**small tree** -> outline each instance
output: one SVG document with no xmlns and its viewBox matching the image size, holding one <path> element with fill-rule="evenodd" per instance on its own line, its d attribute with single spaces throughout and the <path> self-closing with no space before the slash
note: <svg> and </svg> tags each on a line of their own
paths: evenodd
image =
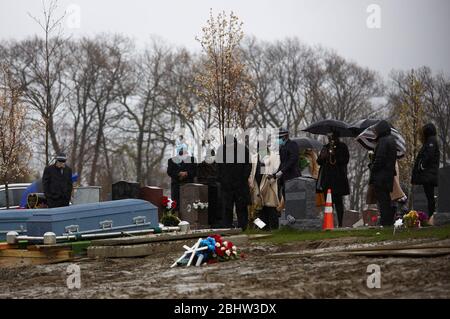
<svg viewBox="0 0 450 319">
<path fill-rule="evenodd" d="M 425 118 L 425 96 L 423 84 L 418 78 L 413 70 L 407 74 L 401 73 L 394 77 L 396 93 L 390 95 L 390 99 L 393 106 L 393 111 L 394 125 L 402 134 L 405 140 L 407 149 L 405 156 L 399 163 L 399 166 L 401 182 L 405 185 L 409 185 L 411 178 L 411 174 L 415 159 L 420 147 L 421 128 L 424 124 Z M 410 188 L 410 195 L 412 193 Z M 411 196 L 408 197 L 412 200 Z"/>
<path fill-rule="evenodd" d="M 28 146 L 31 135 L 31 129 L 26 122 L 27 109 L 20 101 L 21 96 L 20 85 L 13 80 L 10 72 L 5 65 L 0 65 L 0 71 L 1 77 L 0 88 L 0 183 L 5 184 L 6 208 L 9 208 L 9 198 L 8 183 L 29 173 L 28 166 L 28 162 L 31 156 L 31 152 Z"/>
<path fill-rule="evenodd" d="M 198 112 L 208 112 L 208 108 L 213 108 L 212 113 L 221 133 L 223 141 L 226 128 L 245 128 L 250 108 L 255 104 L 252 93 L 252 82 L 241 55 L 240 43 L 243 38 L 242 23 L 232 11 L 228 16 L 223 12 L 214 17 L 211 10 L 206 26 L 202 28 L 203 35 L 197 39 L 201 45 L 203 53 L 200 66 L 195 81 L 196 93 L 202 103 Z"/>
</svg>

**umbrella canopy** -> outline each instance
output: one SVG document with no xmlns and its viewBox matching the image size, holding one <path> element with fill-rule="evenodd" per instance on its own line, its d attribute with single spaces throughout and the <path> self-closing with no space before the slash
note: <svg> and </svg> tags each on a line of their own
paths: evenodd
<svg viewBox="0 0 450 319">
<path fill-rule="evenodd" d="M 296 142 L 300 150 L 308 149 L 312 149 L 320 151 L 323 147 L 323 144 L 320 142 L 314 139 L 308 137 L 304 137 L 302 138 L 294 138 L 293 141 Z"/>
<path fill-rule="evenodd" d="M 322 120 L 314 123 L 302 130 L 313 134 L 326 135 L 332 133 L 338 133 L 342 137 L 354 137 L 353 133 L 350 129 L 348 124 L 342 121 L 330 119 L 328 120 Z"/>
<path fill-rule="evenodd" d="M 358 121 L 357 121 L 350 125 L 350 129 L 354 134 L 355 137 L 362 133 L 365 130 L 369 127 L 374 125 L 381 121 L 377 119 L 363 119 Z"/>
<path fill-rule="evenodd" d="M 356 141 L 366 149 L 369 150 L 374 151 L 377 143 L 376 140 L 375 126 L 371 126 L 365 130 L 359 135 L 356 137 Z M 405 154 L 406 150 L 406 142 L 402 136 L 395 128 L 391 127 L 391 134 L 395 137 L 397 148 L 397 157 L 398 159 L 402 158 Z"/>
</svg>

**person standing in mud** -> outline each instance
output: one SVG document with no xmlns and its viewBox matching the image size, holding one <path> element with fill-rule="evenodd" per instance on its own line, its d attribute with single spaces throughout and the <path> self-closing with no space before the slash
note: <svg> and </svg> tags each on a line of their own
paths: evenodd
<svg viewBox="0 0 450 319">
<path fill-rule="evenodd" d="M 438 184 L 438 176 L 440 152 L 436 135 L 436 128 L 434 124 L 429 123 L 422 127 L 421 136 L 422 146 L 416 158 L 412 173 L 412 179 L 411 181 L 413 185 L 422 185 L 427 198 L 428 206 L 428 214 L 430 218 L 435 211 L 435 204 L 434 189 Z"/>
<path fill-rule="evenodd" d="M 389 226 L 393 225 L 394 219 L 394 209 L 391 203 L 391 196 L 390 194 L 393 190 L 394 177 L 396 173 L 395 167 L 397 158 L 397 150 L 395 138 L 391 133 L 391 126 L 387 121 L 383 120 L 376 124 L 375 129 L 377 145 L 376 146 L 372 161 L 369 165 L 370 173 L 369 185 L 373 185 L 377 202 L 378 208 L 380 212 L 381 218 L 380 222 L 382 226 Z"/>
<path fill-rule="evenodd" d="M 349 184 L 347 174 L 347 167 L 349 160 L 349 153 L 347 145 L 339 140 L 339 136 L 338 133 L 333 133 L 328 135 L 329 143 L 323 146 L 316 163 L 320 165 L 319 175 L 316 186 L 318 192 L 323 192 L 325 197 L 329 188 L 332 192 L 332 200 L 336 210 L 338 219 L 338 226 L 342 228 L 344 211 L 343 196 L 350 194 Z"/>
</svg>

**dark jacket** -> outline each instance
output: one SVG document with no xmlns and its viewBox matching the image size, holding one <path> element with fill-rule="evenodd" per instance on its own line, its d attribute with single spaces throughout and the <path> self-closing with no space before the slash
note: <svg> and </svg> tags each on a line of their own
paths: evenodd
<svg viewBox="0 0 450 319">
<path fill-rule="evenodd" d="M 171 178 L 172 185 L 177 185 L 187 183 L 193 183 L 196 175 L 196 159 L 193 157 L 188 157 L 188 161 L 183 161 L 180 156 L 176 156 L 168 160 L 167 173 Z M 188 176 L 182 180 L 178 175 L 179 173 L 184 171 L 188 173 Z"/>
<path fill-rule="evenodd" d="M 412 174 L 412 184 L 419 185 L 423 185 L 425 184 L 437 186 L 438 184 L 438 176 L 440 153 L 438 143 L 436 136 L 436 130 L 435 126 L 431 123 L 424 125 L 422 130 L 423 136 L 425 142 L 421 148 L 416 158 Z"/>
<path fill-rule="evenodd" d="M 221 185 L 222 190 L 226 192 L 230 192 L 238 195 L 240 201 L 247 203 L 250 203 L 250 194 L 248 181 L 251 171 L 251 163 L 248 148 L 242 144 L 237 143 L 236 139 L 232 145 L 221 145 L 218 149 L 216 156 L 218 181 Z"/>
<path fill-rule="evenodd" d="M 329 189 L 331 189 L 333 195 L 340 196 L 348 195 L 350 192 L 349 184 L 347 174 L 347 167 L 349 160 L 349 153 L 347 145 L 340 141 L 335 144 L 335 148 L 332 156 L 329 151 L 332 147 L 330 143 L 326 144 L 322 150 L 316 162 L 320 165 L 319 175 L 316 188 L 320 192 L 325 192 Z"/>
<path fill-rule="evenodd" d="M 70 200 L 73 187 L 72 178 L 72 172 L 71 168 L 66 165 L 63 169 L 57 168 L 55 164 L 49 166 L 44 169 L 42 180 L 43 188 L 46 198 L 56 200 Z"/>
<path fill-rule="evenodd" d="M 288 139 L 285 144 L 280 147 L 280 166 L 278 170 L 283 173 L 282 177 L 284 181 L 287 181 L 297 177 L 302 176 L 298 165 L 299 161 L 299 149 L 297 143 L 289 139 Z"/>
<path fill-rule="evenodd" d="M 391 127 L 387 121 L 381 121 L 374 127 L 377 135 L 377 144 L 371 164 L 369 165 L 370 169 L 370 177 L 369 184 L 374 186 L 378 189 L 382 189 L 386 191 L 392 192 L 394 177 L 396 174 L 395 169 L 395 165 L 397 158 L 397 149 L 395 137 L 391 133 Z"/>
<path fill-rule="evenodd" d="M 216 182 L 217 178 L 217 164 L 215 161 L 211 163 L 209 163 L 205 161 L 202 162 L 197 165 L 197 182 L 203 184 L 213 183 Z"/>
</svg>

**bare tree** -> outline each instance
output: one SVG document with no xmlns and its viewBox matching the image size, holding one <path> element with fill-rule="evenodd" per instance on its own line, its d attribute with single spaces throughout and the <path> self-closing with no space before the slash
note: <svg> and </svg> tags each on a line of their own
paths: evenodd
<svg viewBox="0 0 450 319">
<path fill-rule="evenodd" d="M 0 83 L 0 182 L 5 185 L 6 204 L 6 208 L 9 209 L 9 195 L 8 184 L 15 179 L 25 175 L 29 172 L 28 163 L 31 157 L 31 153 L 27 143 L 32 135 L 32 126 L 28 124 L 26 119 L 27 111 L 26 107 L 20 102 L 20 94 L 21 96 L 20 84 L 15 82 L 10 71 L 6 65 L 0 63 L 0 72 L 1 76 Z"/>
<path fill-rule="evenodd" d="M 60 153 L 60 147 L 55 133 L 53 116 L 56 110 L 63 100 L 63 96 L 62 92 L 63 86 L 60 81 L 64 57 L 61 51 L 64 41 L 61 37 L 62 32 L 61 23 L 65 16 L 65 12 L 62 16 L 55 16 L 58 7 L 57 0 L 52 0 L 46 3 L 44 0 L 42 1 L 43 13 L 42 18 L 38 18 L 29 14 L 32 19 L 40 26 L 44 33 L 45 38 L 43 43 L 36 41 L 39 46 L 38 50 L 42 52 L 41 54 L 35 54 L 33 64 L 30 69 L 33 71 L 35 86 L 27 86 L 27 91 L 26 95 L 30 101 L 40 112 L 45 124 L 45 159 L 46 165 L 49 165 L 49 137 L 51 138 L 53 147 L 56 153 Z M 39 65 L 41 61 L 38 56 L 42 56 L 43 66 Z M 42 88 L 44 93 L 42 94 Z"/>
</svg>

